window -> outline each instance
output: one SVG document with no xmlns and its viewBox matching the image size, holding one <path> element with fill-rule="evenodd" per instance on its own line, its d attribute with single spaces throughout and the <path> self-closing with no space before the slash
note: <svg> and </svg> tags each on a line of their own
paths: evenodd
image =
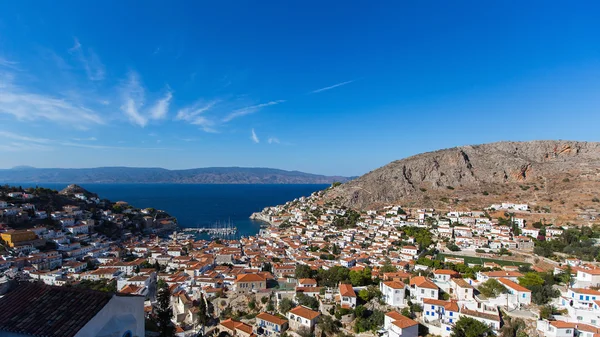
<svg viewBox="0 0 600 337">
<path fill-rule="evenodd" d="M 421 294 L 424 294 L 424 289 L 421 289 Z"/>
<path fill-rule="evenodd" d="M 435 309 L 435 306 L 433 305 L 432 304 L 431 309 Z"/>
<path fill-rule="evenodd" d="M 581 295 L 580 294 L 580 298 L 578 299 L 583 300 L 583 297 L 585 296 Z"/>
<path fill-rule="evenodd" d="M 526 297 L 526 293 L 523 293 L 522 296 L 524 299 Z"/>
<path fill-rule="evenodd" d="M 568 329 L 567 328 L 566 333 L 571 333 L 571 331 L 572 330 Z"/>
<path fill-rule="evenodd" d="M 452 317 L 453 316 L 453 312 L 450 312 L 449 315 L 450 316 Z"/>
</svg>

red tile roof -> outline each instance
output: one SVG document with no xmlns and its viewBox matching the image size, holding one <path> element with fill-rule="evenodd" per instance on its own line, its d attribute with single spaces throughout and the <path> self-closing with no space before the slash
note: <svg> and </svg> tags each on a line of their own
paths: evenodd
<svg viewBox="0 0 600 337">
<path fill-rule="evenodd" d="M 417 276 L 410 279 L 410 286 L 415 285 L 420 288 L 439 289 L 435 283 L 423 276 Z"/>
<path fill-rule="evenodd" d="M 419 323 L 415 321 L 405 316 L 404 316 L 396 311 L 391 311 L 385 314 L 393 320 L 395 320 L 391 323 L 402 329 L 416 325 Z"/>
<path fill-rule="evenodd" d="M 351 284 L 344 284 L 340 283 L 339 287 L 340 293 L 343 296 L 352 297 L 356 297 L 356 293 L 355 293 L 353 288 Z"/>
<path fill-rule="evenodd" d="M 311 320 L 319 316 L 320 316 L 320 312 L 314 311 L 303 306 L 297 306 L 289 311 L 289 313 Z"/>
<path fill-rule="evenodd" d="M 269 313 L 262 312 L 255 317 L 278 325 L 282 325 L 286 323 L 287 321 L 287 319 L 283 319 L 277 316 L 269 314 Z"/>
<path fill-rule="evenodd" d="M 508 287 L 519 292 L 531 292 L 530 290 L 512 281 L 505 278 L 499 278 L 498 281 L 507 287 Z"/>
</svg>

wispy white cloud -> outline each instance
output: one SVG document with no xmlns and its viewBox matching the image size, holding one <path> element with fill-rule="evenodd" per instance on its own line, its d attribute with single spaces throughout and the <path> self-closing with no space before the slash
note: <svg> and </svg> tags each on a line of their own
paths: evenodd
<svg viewBox="0 0 600 337">
<path fill-rule="evenodd" d="M 87 75 L 89 80 L 94 81 L 99 81 L 105 79 L 105 68 L 101 61 L 99 57 L 92 48 L 88 48 L 87 51 L 84 50 L 82 45 L 77 38 L 74 38 L 74 43 L 73 47 L 69 49 L 69 52 L 75 56 L 85 69 Z"/>
<path fill-rule="evenodd" d="M 97 141 L 97 138 L 93 137 L 89 137 L 87 138 L 73 138 L 73 140 L 78 141 Z"/>
<path fill-rule="evenodd" d="M 138 76 L 135 72 L 130 72 L 126 83 L 124 87 L 121 91 L 123 102 L 121 109 L 132 123 L 142 127 L 146 127 L 148 120 L 141 114 L 140 110 L 143 106 L 145 102 L 145 92 L 140 83 Z"/>
<path fill-rule="evenodd" d="M 275 100 L 277 101 L 272 101 L 265 103 L 260 104 L 246 107 L 238 109 L 234 111 L 228 115 L 223 119 L 223 122 L 228 122 L 236 118 L 255 113 L 262 109 L 263 108 L 274 105 L 280 104 L 285 102 L 285 100 Z"/>
<path fill-rule="evenodd" d="M 339 83 L 326 87 L 325 87 L 311 91 L 310 93 L 315 94 L 313 93 L 318 93 L 326 91 L 342 86 L 349 84 L 354 82 L 354 80 L 349 80 L 351 81 L 347 81 Z"/>
<path fill-rule="evenodd" d="M 0 56 L 0 67 L 3 67 L 8 68 L 14 70 L 20 70 L 18 67 L 18 62 L 11 61 L 7 59 Z"/>
<path fill-rule="evenodd" d="M 166 118 L 169 108 L 170 103 L 173 96 L 171 91 L 169 90 L 168 90 L 164 97 L 156 102 L 156 104 L 151 108 L 150 113 L 152 119 L 156 119 L 157 120 Z"/>
<path fill-rule="evenodd" d="M 278 138 L 272 137 L 268 139 L 268 143 L 271 144 L 279 144 L 280 142 Z"/>
<path fill-rule="evenodd" d="M 104 124 L 105 122 L 95 111 L 79 103 L 60 97 L 32 92 L 13 83 L 14 76 L 13 75 L 3 76 L 0 82 L 0 114 L 6 114 L 14 116 L 17 119 L 23 121 L 31 121 L 44 120 L 72 126 L 78 128 L 85 128 L 95 124 Z"/>
<path fill-rule="evenodd" d="M 162 147 L 130 147 L 83 143 L 79 142 L 65 141 L 55 139 L 41 138 L 8 131 L 0 130 L 0 143 L 0 150 L 5 151 L 32 150 L 42 150 L 51 149 L 55 147 L 72 147 L 93 149 L 130 150 L 174 150 Z M 94 137 L 81 140 L 96 140 Z"/>
<path fill-rule="evenodd" d="M 251 129 L 251 138 L 254 143 L 260 143 L 260 141 L 254 129 L 255 128 Z"/>
<path fill-rule="evenodd" d="M 191 105 L 192 106 L 185 107 L 179 110 L 174 120 L 184 121 L 190 124 L 198 126 L 205 132 L 213 133 L 217 132 L 216 128 L 216 124 L 214 121 L 203 115 L 205 113 L 212 109 L 218 102 L 217 100 L 207 102 L 203 101 L 199 101 Z"/>
<path fill-rule="evenodd" d="M 158 120 L 166 118 L 169 108 L 173 96 L 169 87 L 164 97 L 156 101 L 156 102 L 148 111 L 144 111 L 144 107 L 146 102 L 146 90 L 142 85 L 139 76 L 136 72 L 130 71 L 127 79 L 123 86 L 120 88 L 120 92 L 122 101 L 121 110 L 126 116 L 130 122 L 141 127 L 145 127 L 149 122 L 151 120 Z"/>
<path fill-rule="evenodd" d="M 8 131 L 0 131 L 0 138 L 22 141 L 37 143 L 46 143 L 51 142 L 51 140 L 44 138 L 32 137 Z"/>
</svg>

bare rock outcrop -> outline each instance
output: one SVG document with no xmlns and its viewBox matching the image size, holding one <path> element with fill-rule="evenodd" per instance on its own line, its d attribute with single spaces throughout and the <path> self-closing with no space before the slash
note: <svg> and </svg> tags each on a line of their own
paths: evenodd
<svg viewBox="0 0 600 337">
<path fill-rule="evenodd" d="M 345 205 L 360 208 L 364 208 L 379 204 L 399 203 L 434 207 L 452 200 L 470 199 L 476 203 L 483 203 L 500 198 L 541 199 L 552 195 L 567 200 L 572 193 L 582 193 L 582 184 L 590 197 L 598 193 L 600 178 L 600 143 L 571 141 L 531 141 L 529 142 L 504 142 L 458 147 L 420 154 L 391 163 L 328 191 L 327 198 L 338 198 Z"/>
</svg>

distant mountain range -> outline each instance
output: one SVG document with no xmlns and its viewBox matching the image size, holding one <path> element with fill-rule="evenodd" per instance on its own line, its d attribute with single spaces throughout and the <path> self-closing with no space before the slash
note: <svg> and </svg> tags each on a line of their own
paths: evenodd
<svg viewBox="0 0 600 337">
<path fill-rule="evenodd" d="M 217 167 L 180 170 L 171 170 L 160 168 L 105 167 L 96 168 L 74 169 L 50 168 L 36 168 L 24 166 L 20 166 L 10 169 L 0 169 L 0 182 L 39 183 L 182 183 L 205 184 L 330 184 L 334 182 L 345 182 L 351 179 L 347 177 L 317 175 L 296 171 L 290 171 L 268 168 Z"/>
</svg>

